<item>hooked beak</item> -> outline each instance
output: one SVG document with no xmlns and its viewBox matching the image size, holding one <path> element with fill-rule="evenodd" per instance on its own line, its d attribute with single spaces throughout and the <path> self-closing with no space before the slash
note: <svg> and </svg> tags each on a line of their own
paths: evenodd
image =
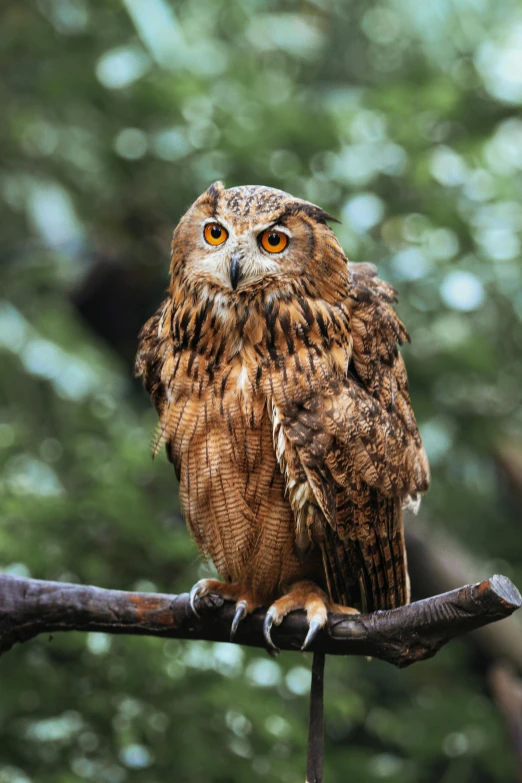
<svg viewBox="0 0 522 783">
<path fill-rule="evenodd" d="M 236 290 L 239 282 L 242 276 L 242 272 L 240 264 L 240 256 L 236 254 L 233 254 L 231 259 L 230 268 L 230 280 L 233 290 Z"/>
</svg>

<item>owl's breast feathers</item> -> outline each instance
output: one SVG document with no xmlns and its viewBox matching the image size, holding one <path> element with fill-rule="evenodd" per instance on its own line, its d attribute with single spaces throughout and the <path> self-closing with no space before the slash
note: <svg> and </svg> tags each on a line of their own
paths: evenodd
<svg viewBox="0 0 522 783">
<path fill-rule="evenodd" d="M 286 554 L 293 551 L 293 563 L 304 562 L 309 549 L 320 553 L 326 587 L 335 601 L 370 609 L 396 606 L 409 600 L 401 507 L 427 489 L 430 474 L 409 399 L 405 366 L 396 346 L 409 337 L 392 307 L 396 295 L 391 287 L 377 278 L 373 266 L 366 264 L 343 265 L 346 272 L 317 290 L 308 278 L 268 280 L 226 296 L 205 283 L 195 292 L 173 283 L 170 296 L 142 329 L 136 367 L 160 414 L 155 451 L 164 443 L 181 482 L 182 500 L 190 527 L 201 550 L 212 558 L 219 572 L 232 576 L 255 551 L 261 536 L 269 536 L 271 545 Z M 233 534 L 231 543 L 218 520 L 225 518 Z M 259 578 L 270 578 L 259 563 Z M 266 524 L 276 514 L 281 523 Z"/>
</svg>

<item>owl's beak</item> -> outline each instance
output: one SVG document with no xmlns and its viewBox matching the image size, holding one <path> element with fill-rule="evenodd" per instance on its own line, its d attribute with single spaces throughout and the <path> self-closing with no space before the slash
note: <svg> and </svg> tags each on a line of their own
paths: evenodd
<svg viewBox="0 0 522 783">
<path fill-rule="evenodd" d="M 242 276 L 242 272 L 240 262 L 240 256 L 236 254 L 233 254 L 231 259 L 230 268 L 230 280 L 233 290 L 236 290 L 239 282 Z"/>
</svg>

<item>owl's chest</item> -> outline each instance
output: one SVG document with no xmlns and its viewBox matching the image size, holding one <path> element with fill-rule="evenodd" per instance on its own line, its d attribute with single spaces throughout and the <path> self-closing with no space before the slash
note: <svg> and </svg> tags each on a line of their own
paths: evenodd
<svg viewBox="0 0 522 783">
<path fill-rule="evenodd" d="M 260 374 L 256 366 L 236 356 L 233 361 L 223 365 L 217 372 L 211 367 L 197 366 L 194 372 L 194 359 L 188 373 L 190 359 L 182 358 L 176 377 L 172 378 L 169 390 L 168 421 L 166 425 L 169 454 L 179 474 L 184 465 L 193 464 L 192 454 L 204 454 L 204 465 L 194 466 L 195 470 L 200 470 L 207 464 L 214 473 L 225 465 L 227 473 L 231 466 L 240 471 L 253 472 L 262 464 L 274 464 L 276 460 L 273 442 L 272 422 L 269 413 L 266 396 L 259 382 Z"/>
</svg>

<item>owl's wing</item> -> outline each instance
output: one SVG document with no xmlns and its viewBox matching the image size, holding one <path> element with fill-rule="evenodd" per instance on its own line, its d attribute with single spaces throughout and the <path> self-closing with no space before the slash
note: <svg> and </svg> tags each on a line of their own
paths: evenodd
<svg viewBox="0 0 522 783">
<path fill-rule="evenodd" d="M 321 547 L 329 589 L 333 597 L 341 603 L 357 601 L 364 607 L 382 609 L 408 601 L 408 593 L 401 507 L 427 489 L 429 481 L 428 466 L 409 399 L 405 365 L 396 345 L 409 337 L 392 307 L 396 295 L 391 287 L 377 278 L 373 265 L 350 265 L 351 285 L 348 308 L 352 340 L 351 358 L 345 373 L 336 372 L 327 361 L 328 356 L 310 341 L 300 362 L 302 373 L 287 374 L 286 383 L 273 383 L 275 408 L 290 449 L 295 449 L 320 513 L 309 515 L 310 537 Z M 287 479 L 292 483 L 291 460 L 286 460 Z"/>
<path fill-rule="evenodd" d="M 144 325 L 138 334 L 138 350 L 135 361 L 134 373 L 136 377 L 141 377 L 145 387 L 151 398 L 160 418 L 153 444 L 153 456 L 157 454 L 160 448 L 168 439 L 167 425 L 168 421 L 163 415 L 167 406 L 167 385 L 165 381 L 166 374 L 165 370 L 167 357 L 173 358 L 172 343 L 170 332 L 170 322 L 172 314 L 172 305 L 171 298 L 166 298 L 155 313 Z"/>
</svg>

